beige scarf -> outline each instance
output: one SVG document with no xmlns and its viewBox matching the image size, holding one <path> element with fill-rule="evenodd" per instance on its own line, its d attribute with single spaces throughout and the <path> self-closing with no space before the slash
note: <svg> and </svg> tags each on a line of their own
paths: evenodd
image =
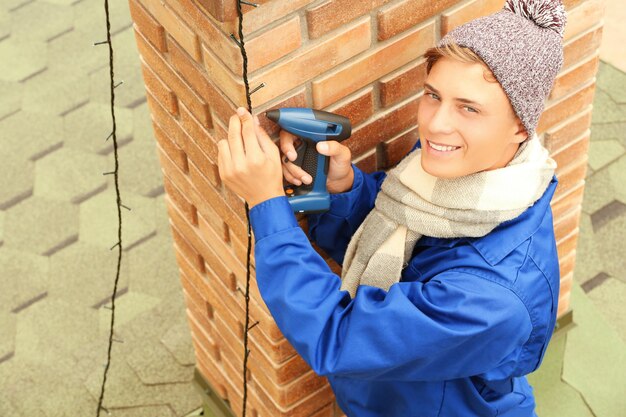
<svg viewBox="0 0 626 417">
<path fill-rule="evenodd" d="M 512 161 L 505 167 L 489 171 L 483 171 L 452 179 L 437 178 L 424 171 L 421 166 L 421 149 L 417 148 L 406 156 L 397 166 L 388 172 L 375 201 L 375 206 L 351 238 L 344 258 L 341 290 L 348 290 L 354 299 L 359 285 L 375 286 L 388 291 L 392 284 L 400 280 L 402 269 L 407 265 L 417 241 L 422 235 L 443 238 L 478 237 L 486 235 L 501 223 L 517 217 L 542 196 L 554 174 L 556 163 L 541 144 L 537 136 L 533 135 L 531 139 L 522 143 Z"/>
</svg>

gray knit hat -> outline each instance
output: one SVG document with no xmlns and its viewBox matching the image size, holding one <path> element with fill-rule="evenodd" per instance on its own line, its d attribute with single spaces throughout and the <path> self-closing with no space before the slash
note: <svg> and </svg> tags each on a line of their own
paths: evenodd
<svg viewBox="0 0 626 417">
<path fill-rule="evenodd" d="M 515 112 L 526 129 L 529 139 L 533 136 L 541 114 L 545 106 L 545 101 L 553 87 L 554 81 L 563 63 L 563 52 L 562 41 L 566 19 L 565 9 L 560 0 L 506 0 L 503 9 L 493 14 L 473 20 L 452 30 L 441 39 L 436 46 L 441 47 L 450 42 L 470 48 L 485 62 L 499 82 L 509 99 Z"/>
</svg>

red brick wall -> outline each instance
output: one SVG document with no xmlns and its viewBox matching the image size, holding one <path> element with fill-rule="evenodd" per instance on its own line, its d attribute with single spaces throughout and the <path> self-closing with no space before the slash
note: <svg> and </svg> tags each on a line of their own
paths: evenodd
<svg viewBox="0 0 626 417">
<path fill-rule="evenodd" d="M 247 236 L 244 202 L 221 184 L 216 164 L 217 141 L 226 138 L 228 118 L 246 102 L 240 50 L 229 34 L 239 34 L 235 0 L 129 0 L 163 174 L 172 233 L 197 361 L 197 367 L 222 398 L 227 399 L 236 415 L 241 415 L 242 390 L 244 298 L 239 288 L 245 288 Z M 263 82 L 267 85 L 251 96 L 254 114 L 276 107 L 312 107 L 350 116 L 354 135 L 344 143 L 351 148 L 355 164 L 367 172 L 393 167 L 417 140 L 416 113 L 426 72 L 422 53 L 451 29 L 474 18 L 500 10 L 504 0 L 264 0 L 257 9 L 244 5 L 244 29 L 251 89 Z M 565 35 L 565 61 L 536 130 L 558 163 L 559 186 L 552 203 L 562 276 L 558 316 L 568 311 L 587 161 L 591 115 L 604 10 L 603 0 L 564 0 L 569 17 Z M 258 293 L 253 270 L 251 286 L 251 323 L 260 322 L 250 333 L 249 388 L 248 405 L 251 416 L 341 416 L 325 378 L 316 376 L 283 338 Z M 262 125 L 274 135 L 278 128 L 262 117 Z M 326 257 L 333 270 L 339 274 L 340 267 Z M 299 217 L 300 226 L 306 228 L 306 219 Z"/>
</svg>

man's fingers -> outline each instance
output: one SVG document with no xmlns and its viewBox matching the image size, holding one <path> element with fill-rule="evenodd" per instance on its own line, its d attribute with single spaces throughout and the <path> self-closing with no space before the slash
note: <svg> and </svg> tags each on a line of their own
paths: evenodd
<svg viewBox="0 0 626 417">
<path fill-rule="evenodd" d="M 316 143 L 316 148 L 319 153 L 329 156 L 333 156 L 335 161 L 342 163 L 351 162 L 351 152 L 349 148 L 343 145 L 336 141 L 325 141 Z M 324 150 L 324 146 L 327 146 L 326 150 Z"/>
<path fill-rule="evenodd" d="M 241 136 L 242 132 L 242 128 L 240 119 L 238 115 L 232 115 L 229 121 L 228 138 L 228 142 L 230 153 L 231 158 L 230 159 L 236 163 L 245 159 L 244 148 L 243 142 Z"/>
<path fill-rule="evenodd" d="M 218 168 L 219 174 L 222 179 L 226 178 L 229 174 L 232 168 L 231 165 L 231 153 L 229 147 L 229 142 L 226 140 L 221 140 L 217 142 L 218 150 Z"/>
<path fill-rule="evenodd" d="M 259 144 L 263 152 L 270 158 L 280 158 L 280 153 L 278 147 L 269 136 L 265 130 L 259 125 L 255 125 L 256 133 L 258 138 Z"/>
<path fill-rule="evenodd" d="M 294 145 L 294 141 L 296 140 L 296 136 L 282 129 L 279 134 L 279 138 L 280 148 L 283 154 L 287 155 L 290 161 L 294 161 L 297 156 Z"/>
<path fill-rule="evenodd" d="M 260 157 L 261 151 L 258 140 L 254 120 L 251 114 L 243 107 L 238 107 L 237 112 L 242 124 L 242 134 L 245 147 L 245 154 L 248 159 L 252 159 Z"/>
</svg>

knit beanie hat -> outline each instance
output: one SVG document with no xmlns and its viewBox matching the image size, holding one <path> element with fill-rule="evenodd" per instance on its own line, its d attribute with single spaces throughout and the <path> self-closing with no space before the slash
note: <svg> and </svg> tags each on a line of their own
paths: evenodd
<svg viewBox="0 0 626 417">
<path fill-rule="evenodd" d="M 503 9 L 493 14 L 473 20 L 452 30 L 441 39 L 436 46 L 441 47 L 451 42 L 470 48 L 475 53 L 484 61 L 499 82 L 509 99 L 515 112 L 526 129 L 529 139 L 533 137 L 539 118 L 545 107 L 545 101 L 553 87 L 554 81 L 563 63 L 563 53 L 562 40 L 567 19 L 565 9 L 560 0 L 506 0 Z"/>
</svg>

